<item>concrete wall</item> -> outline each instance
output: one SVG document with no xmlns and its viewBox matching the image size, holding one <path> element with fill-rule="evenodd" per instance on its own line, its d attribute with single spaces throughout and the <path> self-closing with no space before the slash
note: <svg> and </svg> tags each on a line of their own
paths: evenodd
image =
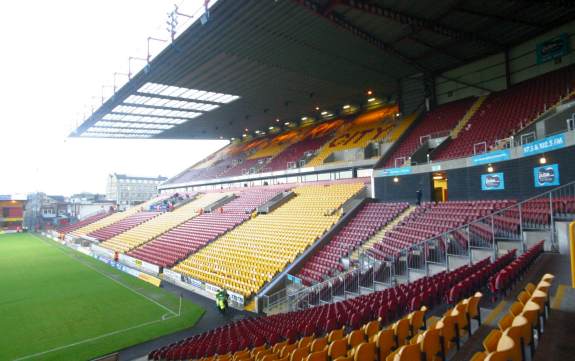
<svg viewBox="0 0 575 361">
<path fill-rule="evenodd" d="M 505 190 L 482 191 L 481 186 L 481 175 L 487 173 L 487 164 L 475 166 L 467 166 L 464 161 L 456 168 L 445 168 L 448 180 L 448 200 L 513 199 L 524 199 L 545 192 L 553 187 L 536 188 L 534 185 L 533 168 L 539 166 L 541 154 L 528 157 L 524 157 L 493 164 L 494 172 L 504 172 Z M 377 199 L 383 201 L 406 201 L 414 203 L 416 199 L 416 192 L 419 187 L 423 190 L 423 201 L 431 201 L 432 187 L 432 171 L 426 171 L 397 177 L 398 181 L 394 183 L 394 176 L 374 176 L 374 194 Z M 575 158 L 575 145 L 562 149 L 546 153 L 547 164 L 559 164 L 560 184 L 564 184 L 575 181 L 575 168 L 572 163 Z"/>
<path fill-rule="evenodd" d="M 514 47 L 509 50 L 511 84 L 515 84 L 543 74 L 575 63 L 575 21 Z M 502 52 L 446 72 L 443 75 L 453 79 L 461 80 L 467 83 L 475 84 L 493 91 L 506 90 L 505 54 Z M 556 36 L 562 33 L 567 33 L 570 37 L 571 52 L 562 58 L 560 63 L 550 61 L 543 64 L 536 64 L 536 45 L 543 41 Z M 436 80 L 436 92 L 438 105 L 471 96 L 483 95 L 485 91 L 445 79 L 440 76 Z"/>
</svg>

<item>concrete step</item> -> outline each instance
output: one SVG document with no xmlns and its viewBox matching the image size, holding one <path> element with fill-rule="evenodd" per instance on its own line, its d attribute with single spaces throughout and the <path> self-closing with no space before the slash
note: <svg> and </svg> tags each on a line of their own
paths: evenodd
<svg viewBox="0 0 575 361">
<path fill-rule="evenodd" d="M 451 133 L 451 138 L 453 139 L 457 138 L 458 135 L 481 106 L 485 100 L 486 100 L 487 96 L 481 96 L 476 100 L 468 110 L 461 120 L 458 123 Z"/>
<path fill-rule="evenodd" d="M 383 239 L 385 233 L 389 231 L 411 214 L 415 209 L 417 207 L 412 205 L 407 208 L 401 213 L 392 221 L 385 226 L 377 232 L 369 239 L 361 245 L 361 247 L 355 250 L 350 257 L 351 261 L 356 261 L 359 259 L 360 249 L 368 249 L 372 247 L 376 243 Z"/>
</svg>

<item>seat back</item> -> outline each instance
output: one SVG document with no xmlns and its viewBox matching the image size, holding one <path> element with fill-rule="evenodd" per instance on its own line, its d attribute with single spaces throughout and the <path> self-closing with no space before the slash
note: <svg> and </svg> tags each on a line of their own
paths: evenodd
<svg viewBox="0 0 575 361">
<path fill-rule="evenodd" d="M 519 302 L 514 302 L 511 306 L 509 311 L 514 317 L 522 313 L 524 305 Z"/>
<path fill-rule="evenodd" d="M 467 313 L 471 319 L 477 319 L 480 314 L 479 304 L 481 299 L 483 295 L 481 292 L 477 292 L 473 295 L 475 296 L 470 297 L 467 303 L 467 310 L 466 308 Z"/>
<path fill-rule="evenodd" d="M 328 343 L 326 337 L 321 337 L 312 341 L 310 348 L 310 352 L 314 353 L 315 352 L 323 351 L 326 347 Z"/>
<path fill-rule="evenodd" d="M 347 337 L 347 339 L 349 347 L 353 349 L 363 342 L 365 341 L 364 336 L 364 334 L 362 330 L 353 330 Z"/>
<path fill-rule="evenodd" d="M 422 334 L 420 338 L 420 349 L 425 355 L 426 361 L 435 361 L 437 356 L 441 353 L 440 330 L 438 329 L 429 329 Z"/>
<path fill-rule="evenodd" d="M 499 330 L 503 332 L 504 331 L 509 327 L 510 327 L 513 321 L 514 317 L 512 314 L 508 313 L 509 314 L 504 315 L 498 323 L 499 329 Z"/>
<path fill-rule="evenodd" d="M 327 357 L 328 357 L 326 349 L 321 351 L 313 352 L 308 355 L 306 359 L 306 361 L 327 361 Z"/>
<path fill-rule="evenodd" d="M 344 330 L 342 329 L 335 329 L 331 331 L 328 336 L 328 343 L 330 343 L 336 340 L 344 338 Z"/>
<path fill-rule="evenodd" d="M 420 361 L 421 359 L 421 355 L 419 347 L 419 345 L 415 344 L 417 345 L 406 345 L 401 348 L 395 356 L 394 361 Z"/>
<path fill-rule="evenodd" d="M 373 336 L 374 335 L 378 333 L 379 329 L 379 322 L 376 320 L 367 323 L 363 328 L 364 333 L 368 340 L 372 338 Z"/>
<path fill-rule="evenodd" d="M 334 360 L 338 358 L 338 357 L 342 357 L 347 355 L 347 340 L 342 338 L 331 342 L 328 348 L 328 355 L 332 361 L 333 360 Z"/>
<path fill-rule="evenodd" d="M 517 300 L 523 305 L 527 303 L 530 298 L 530 294 L 526 291 L 521 291 L 517 297 Z"/>
<path fill-rule="evenodd" d="M 378 333 L 374 338 L 376 345 L 379 350 L 379 360 L 384 360 L 390 354 L 392 350 L 396 348 L 395 338 L 394 333 L 392 329 L 386 329 L 378 332 Z"/>
<path fill-rule="evenodd" d="M 291 352 L 290 361 L 301 361 L 303 360 L 308 356 L 309 352 L 309 348 L 307 347 L 300 347 Z"/>
<path fill-rule="evenodd" d="M 376 347 L 375 343 L 371 342 L 367 343 L 363 343 L 358 346 L 355 352 L 354 357 L 354 361 L 375 361 L 376 359 Z"/>
<path fill-rule="evenodd" d="M 409 321 L 407 318 L 403 318 L 393 324 L 392 329 L 393 329 L 396 340 L 397 345 L 400 346 L 405 345 L 408 337 L 409 337 L 410 328 L 409 327 Z"/>
<path fill-rule="evenodd" d="M 484 340 L 483 343 L 484 349 L 489 353 L 495 352 L 497 350 L 497 346 L 500 339 L 502 335 L 502 332 L 498 330 L 495 329 L 490 332 Z"/>
</svg>

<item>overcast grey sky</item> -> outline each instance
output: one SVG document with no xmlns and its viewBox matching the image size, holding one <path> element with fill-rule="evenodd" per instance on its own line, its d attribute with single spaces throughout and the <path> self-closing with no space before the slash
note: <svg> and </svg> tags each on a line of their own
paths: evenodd
<svg viewBox="0 0 575 361">
<path fill-rule="evenodd" d="M 182 11 L 197 13 L 203 6 L 204 0 L 109 0 L 87 1 L 58 0 L 48 1 L 0 1 L 0 40 L 3 51 L 0 60 L 0 194 L 10 194 L 43 191 L 48 193 L 69 195 L 81 191 L 104 192 L 107 174 L 115 172 L 143 176 L 172 176 L 226 144 L 228 141 L 193 141 L 74 139 L 66 137 L 90 112 L 91 105 L 99 105 L 102 85 L 112 85 L 114 72 L 127 72 L 128 56 L 146 56 L 146 38 L 151 35 L 167 37 L 165 21 L 175 2 L 179 3 Z M 105 89 L 105 97 L 110 95 L 111 89 Z"/>
</svg>

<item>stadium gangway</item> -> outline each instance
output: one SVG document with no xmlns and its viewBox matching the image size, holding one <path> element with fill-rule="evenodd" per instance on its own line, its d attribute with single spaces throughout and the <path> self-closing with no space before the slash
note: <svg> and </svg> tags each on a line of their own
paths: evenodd
<svg viewBox="0 0 575 361">
<path fill-rule="evenodd" d="M 419 278 L 432 275 L 443 270 L 449 271 L 465 264 L 469 264 L 489 256 L 495 259 L 500 250 L 516 248 L 520 254 L 529 247 L 526 238 L 528 232 L 537 232 L 537 240 L 546 239 L 548 243 L 547 250 L 558 251 L 558 243 L 555 222 L 575 220 L 575 181 L 555 188 L 502 209 L 469 223 L 400 250 L 394 256 L 380 259 L 368 249 L 361 249 L 357 266 L 323 282 L 299 289 L 296 293 L 290 293 L 285 289 L 264 298 L 264 313 L 272 313 L 298 310 L 355 297 L 400 283 L 413 281 Z"/>
</svg>

